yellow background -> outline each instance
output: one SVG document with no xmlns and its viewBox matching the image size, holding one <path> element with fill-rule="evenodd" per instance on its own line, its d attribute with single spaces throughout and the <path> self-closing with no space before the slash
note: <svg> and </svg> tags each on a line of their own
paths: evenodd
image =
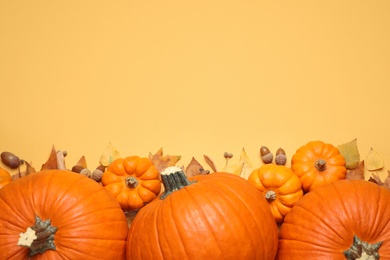
<svg viewBox="0 0 390 260">
<path fill-rule="evenodd" d="M 210 156 L 220 169 L 224 164 L 223 152 L 232 152 L 237 160 L 244 147 L 254 166 L 260 164 L 259 147 L 266 144 L 273 153 L 280 147 L 285 148 L 289 159 L 298 147 L 312 140 L 319 140 L 338 145 L 357 138 L 362 160 L 372 147 L 382 155 L 386 164 L 390 163 L 389 123 L 390 113 L 390 0 L 368 1 L 260 1 L 246 0 L 152 1 L 112 1 L 92 0 L 50 1 L 46 0 L 28 1 L 0 1 L 0 89 L 1 93 L 0 134 L 0 151 L 9 151 L 30 162 L 38 170 L 48 157 L 53 144 L 57 150 L 68 150 L 67 165 L 70 169 L 84 154 L 90 168 L 97 166 L 101 154 L 110 141 L 123 156 L 132 155 L 148 156 L 163 147 L 164 154 L 181 155 L 180 165 L 186 166 L 193 156 L 208 169 L 203 159 L 204 154 Z"/>
</svg>

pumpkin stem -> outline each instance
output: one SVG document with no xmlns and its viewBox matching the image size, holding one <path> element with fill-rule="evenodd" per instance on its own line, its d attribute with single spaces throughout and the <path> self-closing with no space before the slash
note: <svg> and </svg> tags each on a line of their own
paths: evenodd
<svg viewBox="0 0 390 260">
<path fill-rule="evenodd" d="M 315 163 L 315 165 L 314 165 L 318 171 L 322 171 L 326 170 L 327 166 L 326 161 L 322 159 L 318 159 Z"/>
<path fill-rule="evenodd" d="M 42 221 L 39 216 L 35 216 L 35 224 L 32 226 L 27 228 L 26 232 L 20 233 L 20 237 L 18 241 L 17 245 L 22 246 L 29 248 L 29 256 L 31 257 L 39 253 L 41 254 L 48 250 L 55 250 L 56 248 L 54 241 L 54 236 L 58 228 L 51 225 L 50 219 L 46 220 L 47 221 Z"/>
<path fill-rule="evenodd" d="M 189 181 L 181 168 L 177 166 L 171 166 L 166 168 L 162 173 L 161 171 L 161 176 L 164 187 L 164 191 L 160 197 L 160 199 L 164 199 L 173 192 L 191 184 L 197 181 Z"/>
<path fill-rule="evenodd" d="M 138 178 L 136 178 L 132 176 L 128 176 L 130 177 L 126 177 L 125 180 L 126 186 L 129 188 L 133 188 L 137 187 L 138 183 L 139 183 L 137 179 Z"/>
<path fill-rule="evenodd" d="M 346 256 L 347 260 L 369 259 L 376 260 L 380 258 L 378 251 L 383 242 L 383 241 L 374 244 L 370 244 L 366 242 L 360 240 L 360 238 L 355 235 L 353 238 L 353 243 L 351 247 L 348 250 L 344 251 L 344 255 Z"/>
<path fill-rule="evenodd" d="M 268 190 L 265 195 L 265 199 L 266 198 L 268 202 L 271 202 L 275 200 L 276 198 L 276 192 L 272 190 Z"/>
</svg>

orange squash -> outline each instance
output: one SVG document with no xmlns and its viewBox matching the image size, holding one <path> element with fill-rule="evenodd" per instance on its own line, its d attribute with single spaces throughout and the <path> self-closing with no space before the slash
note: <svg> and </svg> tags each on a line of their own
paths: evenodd
<svg viewBox="0 0 390 260">
<path fill-rule="evenodd" d="M 336 260 L 355 259 L 377 259 L 390 260 L 390 209 L 389 205 L 390 197 L 390 190 L 368 181 L 360 180 L 340 180 L 331 184 L 319 187 L 308 193 L 297 202 L 285 219 L 280 229 L 278 259 L 282 260 L 295 259 L 332 259 Z"/>
<path fill-rule="evenodd" d="M 255 169 L 248 178 L 248 182 L 257 188 L 266 199 L 268 202 L 272 213 L 276 222 L 282 222 L 284 218 L 288 213 L 296 202 L 303 196 L 303 191 L 301 187 L 301 183 L 299 179 L 290 168 L 282 165 L 268 164 L 264 164 L 259 168 Z"/>
<path fill-rule="evenodd" d="M 45 170 L 14 180 L 0 189 L 0 259 L 118 259 L 125 259 L 125 245 L 128 229 L 127 220 L 117 201 L 113 198 L 96 182 L 79 174 L 63 170 Z"/>
<path fill-rule="evenodd" d="M 345 178 L 347 172 L 345 159 L 344 158 L 336 147 L 331 144 L 328 144 L 321 141 L 311 141 L 297 149 L 296 153 L 292 157 L 291 164 L 291 168 L 296 175 L 300 178 L 302 185 L 303 192 L 307 192 L 324 185 L 329 184 L 341 179 Z"/>
<path fill-rule="evenodd" d="M 4 187 L 6 185 L 12 181 L 12 177 L 10 173 L 6 170 L 0 167 L 0 188 Z"/>
<path fill-rule="evenodd" d="M 134 210 L 142 208 L 146 204 L 157 198 L 161 190 L 161 186 L 160 173 L 149 158 L 144 158 L 137 156 L 130 156 L 125 158 L 119 158 L 115 160 L 109 165 L 104 173 L 103 173 L 101 182 L 104 187 L 119 203 L 122 209 L 126 211 Z"/>
<path fill-rule="evenodd" d="M 142 208 L 135 217 L 131 225 L 128 237 L 126 254 L 128 260 L 137 259 L 211 259 L 215 260 L 224 259 L 251 259 L 272 260 L 276 257 L 278 239 L 277 234 L 277 227 L 265 198 L 260 198 L 259 191 L 241 177 L 227 173 L 214 173 L 207 175 L 197 176 L 188 180 L 179 167 L 169 167 L 161 174 L 165 189 L 164 193 L 156 200 Z"/>
</svg>

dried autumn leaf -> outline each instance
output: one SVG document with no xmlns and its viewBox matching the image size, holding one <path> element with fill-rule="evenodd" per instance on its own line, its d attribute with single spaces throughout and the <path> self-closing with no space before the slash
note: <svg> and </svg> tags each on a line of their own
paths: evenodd
<svg viewBox="0 0 390 260">
<path fill-rule="evenodd" d="M 251 172 L 252 172 L 253 168 L 252 164 L 249 158 L 246 153 L 245 149 L 243 148 L 241 152 L 240 158 L 239 160 L 236 164 L 230 165 L 230 163 L 228 163 L 232 160 L 228 160 L 226 165 L 225 166 L 221 171 L 231 173 L 242 177 L 246 179 L 247 179 Z"/>
<path fill-rule="evenodd" d="M 361 161 L 358 165 L 358 166 L 352 169 L 347 171 L 346 178 L 347 179 L 364 180 L 365 175 L 364 174 L 364 161 Z"/>
<path fill-rule="evenodd" d="M 100 157 L 100 161 L 99 159 L 100 164 L 107 167 L 108 166 L 115 160 L 119 158 L 120 158 L 120 154 L 118 150 L 113 146 L 111 142 L 110 142 L 104 150 Z"/>
<path fill-rule="evenodd" d="M 252 172 L 253 170 L 253 166 L 244 148 L 243 148 L 240 156 L 240 160 L 239 162 L 243 164 L 243 168 L 240 174 L 240 176 L 244 178 L 245 179 L 247 179 Z"/>
<path fill-rule="evenodd" d="M 43 170 L 58 169 L 57 162 L 57 153 L 55 148 L 53 144 L 51 151 L 51 152 L 47 161 L 42 165 L 41 170 L 41 171 Z"/>
<path fill-rule="evenodd" d="M 358 167 L 360 160 L 360 155 L 358 149 L 357 143 L 357 139 L 355 137 L 355 139 L 349 142 L 339 145 L 338 148 L 341 154 L 345 158 L 346 164 L 346 168 L 349 169 L 353 169 L 357 167 Z"/>
<path fill-rule="evenodd" d="M 388 171 L 388 175 L 385 179 L 383 183 L 383 186 L 388 189 L 390 189 L 390 171 Z"/>
<path fill-rule="evenodd" d="M 373 172 L 371 178 L 370 176 L 370 181 L 374 182 L 381 186 L 383 185 L 383 183 L 379 176 L 376 172 Z"/>
<path fill-rule="evenodd" d="M 213 172 L 217 172 L 217 167 L 216 167 L 214 162 L 213 161 L 209 156 L 205 155 L 204 154 L 204 158 L 207 164 L 209 165 Z"/>
<path fill-rule="evenodd" d="M 23 173 L 24 176 L 28 175 L 32 173 L 35 173 L 36 171 L 34 167 L 31 167 L 33 166 L 29 163 L 25 161 L 24 164 L 25 162 L 26 167 L 25 171 Z"/>
<path fill-rule="evenodd" d="M 382 157 L 372 148 L 371 148 L 367 156 L 365 161 L 366 169 L 370 171 L 374 171 L 382 169 L 384 166 L 384 162 Z"/>
<path fill-rule="evenodd" d="M 89 168 L 87 167 L 87 163 L 85 157 L 86 156 L 82 156 L 79 160 L 75 165 L 75 166 L 79 166 L 83 168 Z"/>
<path fill-rule="evenodd" d="M 160 148 L 154 155 L 151 153 L 149 153 L 149 159 L 151 159 L 153 163 L 157 168 L 159 171 L 160 172 L 161 172 L 166 168 L 170 166 L 174 166 L 181 158 L 181 156 L 177 155 L 163 155 L 163 148 Z"/>
<path fill-rule="evenodd" d="M 205 171 L 202 165 L 193 157 L 192 158 L 192 159 L 187 167 L 186 166 L 185 173 L 188 179 L 189 178 L 195 176 L 204 174 L 208 174 L 210 172 L 206 170 Z"/>
</svg>

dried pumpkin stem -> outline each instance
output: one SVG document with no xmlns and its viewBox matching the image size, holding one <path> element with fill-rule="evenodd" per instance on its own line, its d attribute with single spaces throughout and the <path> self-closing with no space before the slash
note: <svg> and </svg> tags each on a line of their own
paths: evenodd
<svg viewBox="0 0 390 260">
<path fill-rule="evenodd" d="M 327 167 L 326 161 L 322 159 L 318 159 L 315 163 L 315 165 L 314 165 L 318 171 L 325 171 Z"/>
<path fill-rule="evenodd" d="M 378 251 L 383 242 L 383 241 L 374 244 L 370 244 L 361 240 L 360 239 L 360 238 L 355 235 L 353 239 L 353 243 L 351 247 L 348 250 L 344 251 L 344 255 L 345 255 L 347 260 L 367 260 L 369 259 L 376 260 L 380 258 Z"/>
<path fill-rule="evenodd" d="M 48 250 L 55 250 L 56 248 L 54 241 L 54 236 L 57 230 L 57 227 L 52 226 L 50 219 L 43 222 L 39 216 L 36 216 L 35 220 L 35 224 L 32 226 L 27 228 L 26 232 L 20 234 L 20 237 L 17 245 L 22 246 L 29 248 L 29 256 L 31 257 L 37 254 L 41 254 Z"/>
<path fill-rule="evenodd" d="M 139 183 L 137 179 L 138 178 L 136 178 L 132 176 L 125 178 L 125 182 L 127 187 L 129 188 L 133 188 L 137 187 L 137 186 Z"/>
<path fill-rule="evenodd" d="M 265 195 L 265 199 L 266 198 L 268 202 L 271 202 L 275 200 L 276 198 L 276 192 L 272 190 L 268 190 Z"/>
<path fill-rule="evenodd" d="M 180 167 L 175 166 L 171 166 L 171 167 L 166 168 L 161 174 L 162 181 L 164 186 L 164 191 L 163 193 L 160 197 L 160 199 L 164 199 L 173 192 L 191 184 L 197 181 L 189 181 L 186 176 L 184 172 L 182 171 Z"/>
</svg>

